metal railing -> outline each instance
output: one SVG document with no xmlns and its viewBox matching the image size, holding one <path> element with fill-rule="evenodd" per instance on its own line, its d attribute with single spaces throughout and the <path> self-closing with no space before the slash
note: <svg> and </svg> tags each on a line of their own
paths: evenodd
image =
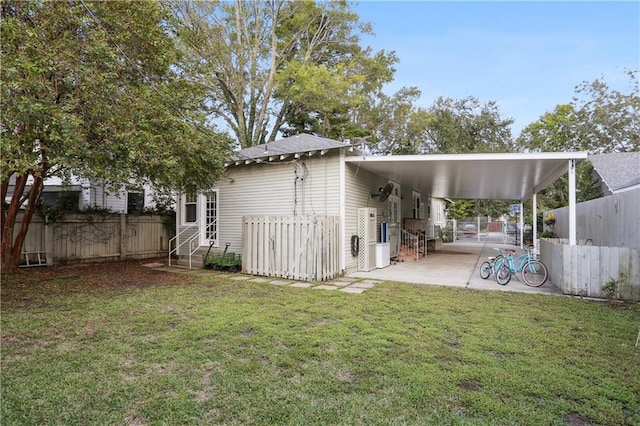
<svg viewBox="0 0 640 426">
<path fill-rule="evenodd" d="M 178 250 L 186 244 L 189 244 L 189 247 L 191 247 L 194 240 L 199 239 L 200 234 L 198 228 L 199 230 L 199 222 L 197 221 L 193 223 L 186 226 L 174 237 L 170 239 L 169 244 L 168 265 L 171 266 L 171 259 L 173 254 L 178 252 Z M 179 237 L 183 235 L 187 231 L 193 230 L 193 228 L 196 228 L 197 232 L 193 235 L 182 242 L 178 244 L 176 244 L 175 248 L 171 249 L 173 243 L 178 241 Z M 193 254 L 197 249 L 193 250 L 189 249 L 189 267 L 191 270 L 191 258 Z"/>
<path fill-rule="evenodd" d="M 192 256 L 201 248 L 200 239 L 199 221 L 197 221 L 189 225 L 188 225 L 169 241 L 169 247 L 170 249 L 168 259 L 169 266 L 171 266 L 171 258 L 172 254 L 177 253 L 180 248 L 187 245 L 188 249 L 188 261 L 189 269 L 192 269 Z M 172 249 L 171 248 L 174 241 L 177 241 L 180 236 L 187 231 L 192 230 L 194 228 L 198 229 L 195 233 Z M 205 235 L 208 235 L 210 230 L 217 226 L 217 219 L 208 224 L 205 230 Z"/>
<path fill-rule="evenodd" d="M 426 239 L 425 234 L 420 232 L 416 231 L 409 232 L 401 228 L 401 235 L 400 233 L 401 243 L 401 252 L 403 252 L 410 257 L 415 258 L 416 262 L 420 257 L 421 255 L 426 256 Z"/>
</svg>

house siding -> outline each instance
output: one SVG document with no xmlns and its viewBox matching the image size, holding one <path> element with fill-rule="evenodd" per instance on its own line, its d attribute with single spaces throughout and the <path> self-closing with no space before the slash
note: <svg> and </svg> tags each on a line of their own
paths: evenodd
<svg viewBox="0 0 640 426">
<path fill-rule="evenodd" d="M 351 235 L 358 235 L 357 222 L 358 209 L 368 207 L 377 209 L 378 218 L 378 222 L 381 222 L 383 217 L 388 214 L 388 202 L 381 203 L 370 196 L 378 188 L 383 187 L 388 183 L 387 179 L 381 177 L 360 169 L 355 165 L 351 163 L 346 163 L 345 179 L 346 183 L 345 198 L 345 239 L 344 243 L 346 248 L 345 253 L 345 271 L 352 271 L 357 270 L 358 264 L 358 258 L 352 256 L 350 248 L 351 244 Z"/>
<path fill-rule="evenodd" d="M 217 186 L 219 207 L 218 216 L 219 242 L 217 250 L 224 248 L 226 243 L 230 243 L 228 251 L 240 253 L 242 249 L 242 216 L 313 215 L 339 215 L 339 155 L 330 156 L 303 158 L 297 160 L 298 165 L 304 163 L 306 170 L 306 175 L 303 180 L 296 180 L 296 170 L 299 178 L 303 176 L 303 170 L 291 161 L 287 162 L 257 163 L 228 168 L 227 176 L 219 181 Z M 181 205 L 177 213 L 178 233 L 186 228 L 182 224 Z M 187 230 L 179 237 L 183 242 L 198 230 Z M 187 250 L 181 249 L 177 253 L 184 256 Z"/>
</svg>

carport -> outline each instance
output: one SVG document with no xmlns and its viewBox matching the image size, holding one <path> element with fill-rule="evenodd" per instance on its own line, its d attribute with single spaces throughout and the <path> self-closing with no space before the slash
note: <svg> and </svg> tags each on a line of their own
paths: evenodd
<svg viewBox="0 0 640 426">
<path fill-rule="evenodd" d="M 532 197 L 533 211 L 537 209 L 536 194 L 564 175 L 568 173 L 569 215 L 569 245 L 576 245 L 576 181 L 575 168 L 578 163 L 587 159 L 587 152 L 559 152 L 557 153 L 518 153 L 472 154 L 412 155 L 396 155 L 380 157 L 369 156 L 344 158 L 346 162 L 355 163 L 360 168 L 398 183 L 428 196 L 440 198 L 520 200 L 521 203 Z M 536 215 L 533 215 L 533 237 L 536 242 Z M 523 215 L 520 207 L 520 232 L 523 232 Z"/>
<path fill-rule="evenodd" d="M 564 153 L 525 153 L 426 155 L 371 157 L 346 157 L 345 162 L 357 163 L 357 167 L 396 182 L 403 187 L 407 187 L 426 195 L 439 198 L 520 200 L 521 205 L 527 199 L 532 198 L 533 212 L 537 209 L 536 194 L 564 175 L 568 175 L 570 245 L 576 245 L 576 181 L 575 166 L 587 158 L 587 152 L 568 152 Z M 387 268 L 364 272 L 355 272 L 353 276 L 406 282 L 454 285 L 480 289 L 487 288 L 544 293 L 559 294 L 555 287 L 530 288 L 516 281 L 505 287 L 498 286 L 493 280 L 481 280 L 476 272 L 480 261 L 496 254 L 491 244 L 470 244 L 433 255 L 425 263 L 411 264 L 397 264 Z M 533 214 L 533 235 L 534 245 L 537 239 L 537 217 Z M 520 205 L 520 240 L 522 243 L 523 221 L 523 209 Z"/>
</svg>

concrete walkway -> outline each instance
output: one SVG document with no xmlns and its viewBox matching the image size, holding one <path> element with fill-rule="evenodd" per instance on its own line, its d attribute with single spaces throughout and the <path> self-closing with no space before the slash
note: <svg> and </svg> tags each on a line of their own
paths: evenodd
<svg viewBox="0 0 640 426">
<path fill-rule="evenodd" d="M 475 289 L 509 291 L 543 294 L 561 295 L 560 291 L 548 280 L 542 287 L 530 287 L 520 281 L 519 275 L 514 275 L 509 283 L 505 286 L 499 285 L 492 276 L 485 280 L 479 276 L 479 267 L 482 262 L 499 253 L 493 248 L 515 248 L 512 244 L 473 242 L 445 243 L 442 250 L 429 252 L 427 257 L 421 258 L 417 261 L 407 260 L 393 264 L 385 268 L 377 269 L 367 272 L 355 272 L 348 275 L 352 277 L 421 284 L 442 285 Z M 517 248 L 517 255 L 522 252 Z"/>
</svg>

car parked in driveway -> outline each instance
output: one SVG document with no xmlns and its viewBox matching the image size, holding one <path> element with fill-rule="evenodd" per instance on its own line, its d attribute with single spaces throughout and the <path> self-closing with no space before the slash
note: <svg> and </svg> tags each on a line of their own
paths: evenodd
<svg viewBox="0 0 640 426">
<path fill-rule="evenodd" d="M 477 232 L 477 226 L 474 224 L 465 224 L 462 226 L 462 230 L 464 234 L 476 234 Z"/>
</svg>

